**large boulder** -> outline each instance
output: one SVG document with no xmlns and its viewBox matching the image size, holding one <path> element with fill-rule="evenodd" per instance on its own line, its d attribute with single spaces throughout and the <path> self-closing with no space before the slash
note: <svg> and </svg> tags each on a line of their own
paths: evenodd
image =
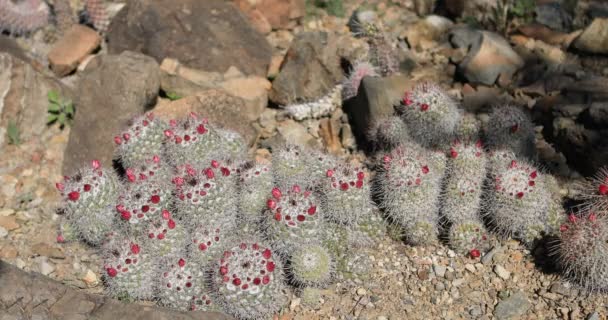
<svg viewBox="0 0 608 320">
<path fill-rule="evenodd" d="M 129 120 L 154 105 L 160 86 L 160 72 L 159 67 L 155 60 L 142 54 L 129 51 L 116 55 L 101 56 L 91 63 L 91 67 L 86 70 L 80 83 L 78 98 L 75 103 L 76 111 L 74 122 L 70 135 L 69 142 L 65 152 L 63 167 L 64 174 L 68 174 L 79 168 L 85 162 L 95 159 L 100 161 L 105 165 L 111 165 L 114 147 L 113 137 L 126 126 Z"/>
<path fill-rule="evenodd" d="M 244 73 L 265 76 L 271 59 L 271 48 L 264 37 L 253 28 L 245 16 L 231 3 L 221 0 L 135 0 L 129 2 L 117 15 L 112 22 L 107 38 L 109 52 L 114 54 L 127 50 L 139 51 L 155 58 L 159 63 L 166 57 L 174 58 L 193 68 L 210 71 L 224 72 L 231 66 L 235 66 Z"/>
</svg>

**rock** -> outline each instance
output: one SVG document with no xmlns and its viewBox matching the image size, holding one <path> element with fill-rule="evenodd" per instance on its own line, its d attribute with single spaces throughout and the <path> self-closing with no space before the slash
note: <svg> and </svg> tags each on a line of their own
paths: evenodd
<svg viewBox="0 0 608 320">
<path fill-rule="evenodd" d="M 39 262 L 38 269 L 40 273 L 46 276 L 47 276 L 55 270 L 55 265 L 50 262 L 49 262 L 47 257 L 40 257 Z"/>
<path fill-rule="evenodd" d="M 6 228 L 0 226 L 0 239 L 1 239 L 7 236 L 8 234 L 8 230 L 7 232 Z"/>
<path fill-rule="evenodd" d="M 52 70 L 56 75 L 61 77 L 67 75 L 76 69 L 81 62 L 91 53 L 98 48 L 101 42 L 101 38 L 99 34 L 92 29 L 82 25 L 75 24 L 54 44 L 48 55 L 48 59 Z"/>
<path fill-rule="evenodd" d="M 133 117 L 144 112 L 148 106 L 153 105 L 160 87 L 160 74 L 158 64 L 151 58 L 135 52 L 124 52 L 119 55 L 107 55 L 99 57 L 97 63 L 98 67 L 91 70 L 87 69 L 80 83 L 78 100 L 76 102 L 76 113 L 68 144 L 65 151 L 63 166 L 63 173 L 67 174 L 77 169 L 86 162 L 97 159 L 104 165 L 111 166 L 114 147 L 113 138 L 127 123 Z"/>
<path fill-rule="evenodd" d="M 467 28 L 455 28 L 450 35 L 450 40 L 453 46 L 460 48 L 466 48 L 470 46 L 468 53 L 458 66 L 458 70 L 470 83 L 478 83 L 488 85 L 493 85 L 501 77 L 506 79 L 510 79 L 516 71 L 524 65 L 523 59 L 514 51 L 506 40 L 496 33 L 485 31 L 473 31 Z"/>
<path fill-rule="evenodd" d="M 254 28 L 259 32 L 264 35 L 269 33 L 272 31 L 272 27 L 267 19 L 262 12 L 255 8 L 254 4 L 247 0 L 235 0 L 234 2 L 237 7 L 246 15 Z"/>
<path fill-rule="evenodd" d="M 574 42 L 573 44 L 575 48 L 587 52 L 601 54 L 608 54 L 608 18 L 597 18 L 593 20 L 593 21 Z"/>
<path fill-rule="evenodd" d="M 214 320 L 230 320 L 234 318 L 219 313 L 194 311 L 184 312 L 135 303 L 126 303 L 103 296 L 88 294 L 73 289 L 36 273 L 28 273 L 6 263 L 0 261 L 0 306 L 8 306 L 2 309 L 3 319 L 85 319 L 108 320 L 122 319 L 143 320 L 151 319 L 160 320 L 193 320 L 197 319 Z M 33 316 L 42 314 L 42 316 Z"/>
<path fill-rule="evenodd" d="M 15 216 L 5 216 L 7 217 L 2 216 L 1 218 L 0 216 L 0 226 L 8 231 L 14 230 L 19 228 L 20 226 L 16 221 Z"/>
<path fill-rule="evenodd" d="M 356 290 L 356 294 L 360 296 L 366 295 L 367 294 L 367 290 L 364 288 L 359 288 Z"/>
<path fill-rule="evenodd" d="M 246 141 L 253 141 L 256 136 L 256 132 L 251 124 L 252 119 L 257 119 L 260 115 L 254 113 L 249 107 L 243 99 L 231 95 L 222 90 L 216 89 L 210 89 L 198 93 L 198 94 L 180 99 L 175 101 L 162 101 L 157 104 L 153 110 L 154 114 L 160 118 L 166 120 L 182 118 L 193 112 L 208 118 L 210 122 L 236 131 L 241 134 Z"/>
<path fill-rule="evenodd" d="M 253 5 L 251 5 L 252 1 L 246 0 L 236 0 L 235 3 L 242 9 L 247 6 L 250 6 L 243 12 L 250 12 L 249 10 L 258 11 L 266 20 L 272 29 L 282 29 L 291 27 L 294 20 L 304 16 L 306 8 L 305 0 L 259 0 L 253 1 Z M 245 1 L 246 5 L 243 4 Z"/>
<path fill-rule="evenodd" d="M 585 127 L 596 129 L 600 129 L 608 127 L 608 102 L 592 102 L 590 107 L 582 115 L 583 118 L 582 121 Z"/>
<path fill-rule="evenodd" d="M 404 36 L 412 48 L 417 48 L 426 49 L 436 45 L 435 41 L 439 40 L 452 26 L 454 24 L 449 19 L 435 15 L 430 15 L 420 20 L 410 27 L 405 30 Z"/>
<path fill-rule="evenodd" d="M 65 256 L 63 252 L 58 248 L 52 246 L 46 243 L 38 243 L 34 245 L 33 245 L 31 249 L 34 254 L 41 256 L 46 256 L 46 257 L 62 259 L 66 257 Z"/>
<path fill-rule="evenodd" d="M 433 267 L 434 272 L 437 277 L 442 278 L 444 277 L 447 270 L 448 269 L 444 266 L 436 264 L 434 264 Z"/>
<path fill-rule="evenodd" d="M 97 284 L 98 283 L 98 279 L 97 276 L 92 270 L 88 269 L 87 270 L 85 274 L 82 278 L 82 281 L 86 283 L 87 285 L 92 286 Z"/>
<path fill-rule="evenodd" d="M 588 317 L 584 318 L 587 320 L 600 320 L 600 316 L 598 312 L 593 312 L 586 316 Z"/>
<path fill-rule="evenodd" d="M 266 108 L 268 104 L 268 93 L 271 87 L 271 83 L 265 78 L 254 76 L 249 76 L 251 77 L 230 79 L 226 80 L 220 84 L 221 88 L 228 93 L 244 100 L 247 105 L 245 115 L 249 121 L 255 121 Z"/>
<path fill-rule="evenodd" d="M 499 248 L 495 247 L 494 247 L 484 255 L 481 259 L 481 263 L 485 265 L 486 265 L 493 261 L 492 260 L 495 254 L 498 252 Z"/>
<path fill-rule="evenodd" d="M 313 136 L 308 133 L 308 131 L 302 124 L 291 119 L 286 120 L 278 124 L 277 129 L 280 135 L 286 142 L 290 144 L 294 144 L 304 146 L 312 146 L 316 145 L 316 141 Z"/>
<path fill-rule="evenodd" d="M 393 106 L 399 103 L 404 93 L 407 89 L 411 89 L 414 85 L 414 81 L 403 75 L 395 75 L 384 78 L 368 77 L 363 78 L 357 96 L 344 102 L 343 108 L 349 119 L 352 129 L 357 141 L 366 142 L 367 138 L 366 135 L 371 125 L 382 118 L 393 114 L 394 110 Z"/>
<path fill-rule="evenodd" d="M 270 100 L 280 105 L 287 105 L 299 100 L 312 101 L 326 94 L 338 84 L 343 78 L 343 72 L 339 62 L 341 58 L 349 55 L 347 50 L 351 45 L 346 36 L 339 36 L 333 33 L 322 32 L 307 32 L 298 34 L 287 52 L 279 73 L 273 82 L 272 90 L 270 92 Z"/>
<path fill-rule="evenodd" d="M 6 141 L 6 129 L 9 122 L 14 122 L 17 126 L 22 142 L 28 141 L 43 134 L 47 130 L 46 117 L 49 103 L 47 95 L 49 91 L 54 90 L 62 97 L 68 99 L 72 98 L 73 94 L 71 90 L 56 80 L 36 71 L 31 65 L 7 53 L 0 53 L 0 148 Z"/>
<path fill-rule="evenodd" d="M 186 63 L 189 67 L 211 71 L 224 72 L 231 66 L 235 66 L 246 74 L 265 77 L 271 57 L 271 48 L 265 38 L 253 28 L 246 18 L 234 5 L 222 0 L 209 0 L 205 1 L 193 0 L 136 0 L 129 2 L 117 15 L 112 22 L 107 36 L 109 52 L 115 54 L 127 50 L 138 50 L 155 58 L 159 63 L 167 56 Z"/>
<path fill-rule="evenodd" d="M 563 48 L 568 48 L 573 41 L 582 33 L 582 30 L 576 31 L 569 33 L 561 32 L 553 30 L 543 25 L 535 23 L 525 25 L 518 28 L 518 29 L 523 35 L 539 40 L 547 44 L 554 45 L 559 45 Z M 523 38 L 520 40 L 524 40 Z M 513 37 L 512 40 L 513 43 Z"/>
<path fill-rule="evenodd" d="M 506 319 L 515 319 L 525 314 L 531 305 L 528 301 L 526 295 L 522 292 L 518 291 L 507 298 L 499 302 L 494 309 L 493 315 L 499 320 Z"/>
<path fill-rule="evenodd" d="M 498 276 L 504 280 L 508 280 L 510 277 L 510 272 L 500 265 L 495 265 L 493 270 Z"/>
<path fill-rule="evenodd" d="M 535 7 L 535 20 L 539 23 L 545 25 L 554 30 L 563 31 L 568 31 L 572 26 L 572 16 L 564 9 L 559 1 L 549 1 L 544 3 L 538 4 Z"/>
</svg>

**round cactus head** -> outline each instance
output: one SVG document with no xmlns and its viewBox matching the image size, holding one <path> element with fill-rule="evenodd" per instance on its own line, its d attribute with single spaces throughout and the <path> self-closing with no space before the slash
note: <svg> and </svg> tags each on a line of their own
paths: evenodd
<svg viewBox="0 0 608 320">
<path fill-rule="evenodd" d="M 152 113 L 148 113 L 137 117 L 131 120 L 127 129 L 122 133 L 114 137 L 114 141 L 116 145 L 116 153 L 117 157 L 121 162 L 125 168 L 138 165 L 153 157 L 161 154 L 163 150 L 164 132 L 167 128 L 167 124 L 157 118 Z"/>
<path fill-rule="evenodd" d="M 286 304 L 287 298 L 283 292 L 284 283 L 283 267 L 279 258 L 270 248 L 257 241 L 245 241 L 225 251 L 212 270 L 212 284 L 216 297 L 216 301 L 222 304 L 224 310 L 240 319 L 259 319 L 266 318 L 278 311 Z"/>
<path fill-rule="evenodd" d="M 262 218 L 262 213 L 266 206 L 267 196 L 273 188 L 273 180 L 271 166 L 270 164 L 255 163 L 251 162 L 243 166 L 240 171 L 239 178 L 239 210 L 242 220 L 242 225 L 249 224 L 256 225 Z"/>
<path fill-rule="evenodd" d="M 517 156 L 533 160 L 536 154 L 534 126 L 528 114 L 521 108 L 510 105 L 504 106 L 496 106 L 490 114 L 490 118 L 484 129 L 487 144 L 492 149 L 505 149 L 513 151 Z"/>
<path fill-rule="evenodd" d="M 357 95 L 361 82 L 364 77 L 378 77 L 379 75 L 377 68 L 368 61 L 360 60 L 355 62 L 348 77 L 343 81 L 342 86 L 342 99 L 347 100 Z"/>
<path fill-rule="evenodd" d="M 381 150 L 390 151 L 402 143 L 411 139 L 406 126 L 402 119 L 398 116 L 390 116 L 381 119 L 372 125 L 367 135 L 368 139 L 372 142 L 377 150 Z"/>
<path fill-rule="evenodd" d="M 577 215 L 571 214 L 568 219 L 560 228 L 560 240 L 555 249 L 561 266 L 566 276 L 579 285 L 591 291 L 600 291 L 604 292 L 608 291 L 608 212 L 591 208 L 586 210 L 581 214 Z"/>
<path fill-rule="evenodd" d="M 481 121 L 476 118 L 475 115 L 468 113 L 463 113 L 455 129 L 455 138 L 459 141 L 463 143 L 474 143 L 480 139 L 481 125 Z"/>
<path fill-rule="evenodd" d="M 130 183 L 123 190 L 116 201 L 115 210 L 118 221 L 121 221 L 129 226 L 130 230 L 135 234 L 140 234 L 144 232 L 149 221 L 170 215 L 169 211 L 166 209 L 170 207 L 172 200 L 171 190 L 167 183 L 163 184 L 152 181 L 144 181 L 139 183 Z"/>
<path fill-rule="evenodd" d="M 176 260 L 171 262 L 160 268 L 160 282 L 158 288 L 158 297 L 162 305 L 173 308 L 188 311 L 200 310 L 203 311 L 213 311 L 217 308 L 212 302 L 212 298 L 206 287 L 206 278 L 205 269 L 195 261 L 180 257 Z"/>
<path fill-rule="evenodd" d="M 576 187 L 580 194 L 581 199 L 585 201 L 584 206 L 587 208 L 596 208 L 604 211 L 608 211 L 608 167 L 603 167 L 598 171 L 596 175 L 583 181 L 585 182 L 578 183 Z"/>
<path fill-rule="evenodd" d="M 225 145 L 220 133 L 216 128 L 211 125 L 207 119 L 191 113 L 188 117 L 179 121 L 173 120 L 169 121 L 169 128 L 164 131 L 165 139 L 166 152 L 173 164 L 177 166 L 188 164 L 196 165 L 203 164 L 207 164 L 211 159 L 219 156 Z"/>
<path fill-rule="evenodd" d="M 126 183 L 140 183 L 144 181 L 152 180 L 158 183 L 166 183 L 170 181 L 173 175 L 173 170 L 167 161 L 165 156 L 153 155 L 144 159 L 139 162 L 125 168 L 125 175 Z"/>
<path fill-rule="evenodd" d="M 452 249 L 461 254 L 468 254 L 474 257 L 477 254 L 474 252 L 479 252 L 480 254 L 487 251 L 490 247 L 491 239 L 482 222 L 478 219 L 475 220 L 456 223 L 451 226 L 449 232 L 449 244 Z"/>
<path fill-rule="evenodd" d="M 360 166 L 342 164 L 326 170 L 325 177 L 322 183 L 325 207 L 325 211 L 328 218 L 336 222 L 349 225 L 355 225 L 363 216 L 371 214 L 372 208 L 370 190 L 369 172 Z"/>
<path fill-rule="evenodd" d="M 272 160 L 273 172 L 276 181 L 306 181 L 310 175 L 310 171 L 307 165 L 306 160 L 305 152 L 301 147 L 294 145 L 286 145 L 279 148 L 275 151 L 273 151 Z"/>
<path fill-rule="evenodd" d="M 425 83 L 415 87 L 412 91 L 409 91 L 404 94 L 399 110 L 412 138 L 419 143 L 425 146 L 440 146 L 450 142 L 454 136 L 454 132 L 460 120 L 461 115 L 456 104 L 451 97 L 435 84 Z"/>
<path fill-rule="evenodd" d="M 196 223 L 193 228 L 190 229 L 190 254 L 191 260 L 196 261 L 197 264 L 204 268 L 210 265 L 226 248 L 226 246 L 232 244 L 236 231 L 233 223 L 227 223 L 221 220 L 206 220 L 206 221 Z"/>
<path fill-rule="evenodd" d="M 334 269 L 334 262 L 330 254 L 326 249 L 319 245 L 314 245 L 303 245 L 293 252 L 290 259 L 290 273 L 291 279 L 297 286 L 316 287 L 323 287 L 330 283 Z"/>
</svg>

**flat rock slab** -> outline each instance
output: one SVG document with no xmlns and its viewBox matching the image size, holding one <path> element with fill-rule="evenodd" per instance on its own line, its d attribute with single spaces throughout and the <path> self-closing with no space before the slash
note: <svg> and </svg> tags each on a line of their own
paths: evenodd
<svg viewBox="0 0 608 320">
<path fill-rule="evenodd" d="M 209 312 L 181 312 L 163 308 L 142 305 L 134 303 L 128 304 L 102 296 L 83 293 L 36 273 L 28 273 L 4 262 L 0 261 L 0 319 L 55 319 L 59 320 L 76 319 L 115 320 L 119 319 L 142 320 L 227 320 L 234 319 L 221 313 Z"/>
<path fill-rule="evenodd" d="M 88 55 L 98 48 L 101 42 L 101 38 L 97 32 L 90 28 L 80 25 L 73 25 L 54 45 L 48 55 L 50 66 L 54 73 L 59 77 L 67 75 L 76 69 L 79 63 L 83 61 Z"/>
</svg>

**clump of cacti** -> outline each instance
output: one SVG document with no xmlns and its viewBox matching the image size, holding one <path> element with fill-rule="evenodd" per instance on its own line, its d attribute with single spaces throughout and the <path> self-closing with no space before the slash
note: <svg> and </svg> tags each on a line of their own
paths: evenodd
<svg viewBox="0 0 608 320">
<path fill-rule="evenodd" d="M 250 162 L 246 164 L 241 170 L 239 178 L 240 195 L 239 200 L 239 211 L 242 224 L 250 224 L 254 225 L 260 222 L 261 218 L 260 213 L 265 209 L 267 202 L 267 198 L 274 185 L 274 181 L 272 175 L 271 164 L 267 164 Z"/>
<path fill-rule="evenodd" d="M 84 0 L 84 12 L 86 16 L 86 21 L 93 25 L 100 33 L 105 33 L 110 23 L 109 17 L 103 0 Z"/>
<path fill-rule="evenodd" d="M 125 236 L 118 235 L 104 243 L 103 250 L 105 277 L 107 288 L 114 296 L 128 297 L 134 299 L 151 299 L 154 294 L 155 281 L 157 274 L 157 265 L 154 260 L 159 256 L 156 252 L 147 250 L 135 240 Z"/>
<path fill-rule="evenodd" d="M 536 152 L 534 127 L 529 115 L 522 109 L 518 107 L 509 105 L 495 107 L 490 114 L 490 118 L 484 130 L 487 146 L 495 150 L 505 149 L 514 152 L 518 157 L 522 157 L 530 160 L 534 160 Z"/>
<path fill-rule="evenodd" d="M 187 310 L 201 310 L 205 311 L 212 310 L 215 306 L 213 303 L 213 298 L 208 290 L 205 281 L 208 279 L 203 266 L 194 261 L 180 258 L 164 265 L 160 270 L 160 276 L 158 288 L 158 297 L 162 305 L 176 309 Z"/>
<path fill-rule="evenodd" d="M 0 1 L 0 31 L 5 31 L 9 33 L 18 35 L 32 32 L 47 25 L 49 21 L 50 11 L 49 7 L 45 1 L 37 0 L 24 0 L 15 2 L 10 0 Z"/>
<path fill-rule="evenodd" d="M 417 142 L 422 145 L 428 147 L 441 146 L 447 144 L 453 139 L 455 130 L 459 122 L 461 115 L 456 104 L 449 95 L 437 86 L 429 83 L 424 83 L 417 86 L 411 91 L 406 92 L 398 109 L 409 131 L 410 136 Z"/>
<path fill-rule="evenodd" d="M 114 141 L 117 146 L 116 151 L 117 157 L 125 168 L 137 165 L 155 156 L 161 155 L 165 136 L 166 124 L 154 116 L 151 112 L 147 114 L 136 118 L 132 120 L 126 131 L 121 134 L 114 137 Z"/>
</svg>

